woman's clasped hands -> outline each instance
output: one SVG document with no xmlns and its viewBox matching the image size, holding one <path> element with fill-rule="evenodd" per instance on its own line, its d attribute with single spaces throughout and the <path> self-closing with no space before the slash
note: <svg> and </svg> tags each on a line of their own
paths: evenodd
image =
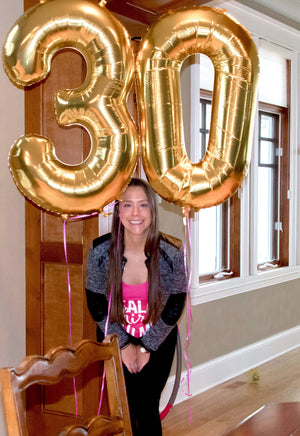
<svg viewBox="0 0 300 436">
<path fill-rule="evenodd" d="M 127 368 L 130 373 L 137 373 L 141 371 L 148 362 L 150 358 L 150 353 L 148 352 L 142 352 L 140 346 L 132 345 L 134 344 L 129 344 L 128 346 L 124 347 L 121 351 L 122 360 L 124 364 Z"/>
</svg>

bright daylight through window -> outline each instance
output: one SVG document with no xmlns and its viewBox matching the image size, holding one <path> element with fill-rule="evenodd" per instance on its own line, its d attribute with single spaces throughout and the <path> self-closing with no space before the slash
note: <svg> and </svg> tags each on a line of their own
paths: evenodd
<svg viewBox="0 0 300 436">
<path fill-rule="evenodd" d="M 218 206 L 200 210 L 196 215 L 197 229 L 197 256 L 199 284 L 218 282 L 239 276 L 244 255 L 249 261 L 248 275 L 276 269 L 289 264 L 289 161 L 290 157 L 289 144 L 289 115 L 290 63 L 288 50 L 280 50 L 273 44 L 260 41 L 258 45 L 261 72 L 259 84 L 259 92 L 253 142 L 253 151 L 251 161 L 251 169 L 245 182 L 236 194 L 224 203 Z M 198 59 L 200 75 L 199 110 L 199 123 L 198 158 L 203 159 L 208 143 L 211 113 L 214 69 L 211 62 L 205 55 L 199 55 Z M 248 245 L 241 247 L 241 224 L 243 220 L 253 223 L 249 231 Z"/>
</svg>

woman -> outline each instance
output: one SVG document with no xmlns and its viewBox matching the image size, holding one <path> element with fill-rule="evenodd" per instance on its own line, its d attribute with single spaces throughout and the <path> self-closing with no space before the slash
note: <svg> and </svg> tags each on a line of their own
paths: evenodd
<svg viewBox="0 0 300 436">
<path fill-rule="evenodd" d="M 177 331 L 176 324 L 184 308 L 186 293 L 186 278 L 182 251 L 163 238 L 158 231 L 158 214 L 155 194 L 150 185 L 139 179 L 132 179 L 121 198 L 115 205 L 111 233 L 98 238 L 94 241 L 87 260 L 86 289 L 88 307 L 98 327 L 98 341 L 103 340 L 106 325 L 108 334 L 116 333 L 119 337 L 133 433 L 142 436 L 158 436 L 162 434 L 159 412 L 160 396 L 169 374 L 175 350 Z M 111 301 L 109 323 L 107 320 L 109 301 Z"/>
</svg>

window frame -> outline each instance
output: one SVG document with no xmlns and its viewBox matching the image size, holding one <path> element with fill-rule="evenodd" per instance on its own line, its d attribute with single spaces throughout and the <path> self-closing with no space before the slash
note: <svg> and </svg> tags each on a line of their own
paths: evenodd
<svg viewBox="0 0 300 436">
<path fill-rule="evenodd" d="M 222 235 L 226 233 L 226 239 L 224 244 L 222 244 L 222 259 L 227 259 L 227 264 L 229 264 L 229 268 L 222 268 L 211 273 L 199 275 L 199 284 L 202 284 L 213 281 L 217 282 L 235 277 L 239 277 L 240 273 L 240 203 L 239 192 L 237 192 L 227 200 L 221 204 L 222 210 L 222 215 L 225 219 L 222 220 Z M 201 88 L 199 97 L 200 103 L 212 103 L 212 92 Z M 206 128 L 204 129 L 200 127 L 201 145 L 201 153 L 203 156 L 203 139 L 202 135 L 210 133 Z M 228 225 L 229 223 L 229 235 L 227 234 Z M 203 118 L 200 123 L 203 127 Z"/>
<path fill-rule="evenodd" d="M 288 132 L 289 120 L 289 109 L 285 107 L 277 106 L 259 101 L 259 106 L 258 110 L 259 114 L 279 115 L 279 135 L 278 142 L 279 148 L 283 149 L 283 153 L 280 160 L 280 192 L 279 196 L 280 212 L 280 221 L 282 225 L 282 231 L 279 232 L 279 259 L 270 261 L 267 263 L 280 267 L 288 265 L 289 261 L 289 201 L 288 197 L 289 185 L 289 173 L 288 169 L 290 157 L 290 144 Z M 263 264 L 257 264 L 258 269 Z M 273 268 L 270 266 L 265 269 Z"/>
<path fill-rule="evenodd" d="M 289 180 L 286 180 L 286 196 L 284 200 L 287 207 L 282 208 L 285 215 L 281 218 L 287 222 L 289 229 L 288 243 L 280 244 L 284 249 L 282 266 L 259 272 L 257 268 L 257 262 L 256 243 L 253 242 L 257 233 L 255 221 L 256 208 L 255 203 L 255 193 L 257 189 L 255 185 L 256 170 L 251 162 L 249 172 L 238 192 L 240 200 L 240 217 L 237 224 L 240 228 L 240 244 L 236 248 L 241 251 L 240 276 L 218 281 L 211 281 L 199 284 L 199 278 L 197 269 L 198 261 L 197 253 L 199 249 L 198 240 L 198 218 L 196 212 L 192 217 L 191 222 L 192 242 L 192 270 L 191 303 L 195 305 L 217 300 L 250 291 L 300 278 L 300 220 L 297 214 L 300 210 L 299 197 L 297 202 L 297 192 L 300 188 L 300 184 L 297 175 L 300 165 L 299 148 L 297 142 L 300 130 L 299 115 L 297 111 L 300 88 L 299 80 L 300 74 L 300 57 L 297 50 L 300 39 L 300 34 L 295 36 L 294 30 L 281 26 L 262 15 L 253 14 L 233 1 L 227 4 L 227 10 L 243 24 L 253 36 L 257 46 L 260 38 L 265 39 L 280 46 L 289 51 L 290 88 L 294 91 L 288 96 L 290 119 L 285 121 L 288 125 L 289 155 L 282 164 L 288 167 Z M 258 106 L 254 131 L 253 155 L 251 161 L 257 157 L 257 138 L 257 128 Z M 191 128 L 195 128 L 197 111 L 192 114 Z M 197 162 L 197 153 L 191 149 L 191 159 Z M 192 101 L 196 90 L 192 81 Z M 197 139 L 192 136 L 191 143 L 195 146 Z M 191 79 L 197 81 L 196 76 L 191 73 Z M 261 103 L 267 110 L 271 109 L 265 104 Z M 260 33 L 257 37 L 257 29 L 260 29 Z"/>
</svg>

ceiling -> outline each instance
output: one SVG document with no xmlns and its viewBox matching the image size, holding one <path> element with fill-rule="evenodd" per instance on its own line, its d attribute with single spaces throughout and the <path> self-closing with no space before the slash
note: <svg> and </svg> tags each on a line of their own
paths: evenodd
<svg viewBox="0 0 300 436">
<path fill-rule="evenodd" d="M 264 14 L 297 30 L 300 31 L 300 0 L 236 0 L 237 2 L 253 9 Z"/>
<path fill-rule="evenodd" d="M 208 5 L 210 1 L 204 0 L 108 0 L 106 7 L 113 12 L 133 19 L 141 22 L 146 24 L 150 24 L 156 20 L 159 16 L 171 9 L 182 7 L 186 7 L 192 5 L 196 5 L 200 6 L 204 4 Z"/>
<path fill-rule="evenodd" d="M 158 18 L 162 14 L 170 9 L 174 9 L 180 7 L 187 7 L 193 5 L 209 5 L 211 3 L 216 3 L 216 1 L 210 0 L 107 0 L 107 8 L 113 12 L 145 24 L 150 24 Z M 234 0 L 237 2 L 264 14 L 296 29 L 300 31 L 300 0 Z M 223 0 L 224 3 L 232 1 L 230 0 Z"/>
</svg>

